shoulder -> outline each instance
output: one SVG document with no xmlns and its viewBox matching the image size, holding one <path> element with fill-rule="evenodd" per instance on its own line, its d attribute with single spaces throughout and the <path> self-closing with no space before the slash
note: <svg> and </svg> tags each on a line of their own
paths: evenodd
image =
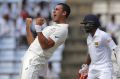
<svg viewBox="0 0 120 79">
<path fill-rule="evenodd" d="M 68 27 L 64 26 L 61 26 L 57 25 L 52 27 L 56 29 L 56 31 L 61 32 L 67 32 L 68 31 Z"/>
<path fill-rule="evenodd" d="M 100 30 L 99 33 L 99 35 L 104 37 L 105 36 L 111 35 L 110 34 L 102 30 Z"/>
<path fill-rule="evenodd" d="M 101 38 L 104 39 L 110 38 L 112 36 L 110 34 L 106 32 L 101 30 L 100 33 Z"/>
</svg>

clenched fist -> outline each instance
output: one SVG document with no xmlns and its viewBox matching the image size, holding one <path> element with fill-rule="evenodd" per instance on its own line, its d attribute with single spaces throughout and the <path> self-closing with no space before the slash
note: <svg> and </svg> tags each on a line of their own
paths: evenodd
<svg viewBox="0 0 120 79">
<path fill-rule="evenodd" d="M 44 18 L 37 18 L 36 21 L 36 25 L 40 25 L 40 26 L 44 24 L 45 20 Z"/>
<path fill-rule="evenodd" d="M 30 27 L 32 23 L 32 19 L 30 18 L 26 18 L 26 26 L 29 27 Z"/>
</svg>

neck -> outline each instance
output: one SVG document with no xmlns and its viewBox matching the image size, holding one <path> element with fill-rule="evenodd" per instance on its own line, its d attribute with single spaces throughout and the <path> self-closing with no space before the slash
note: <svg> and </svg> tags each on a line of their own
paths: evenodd
<svg viewBox="0 0 120 79">
<path fill-rule="evenodd" d="M 55 23 L 62 24 L 66 24 L 66 19 L 62 19 L 57 22 Z"/>
</svg>

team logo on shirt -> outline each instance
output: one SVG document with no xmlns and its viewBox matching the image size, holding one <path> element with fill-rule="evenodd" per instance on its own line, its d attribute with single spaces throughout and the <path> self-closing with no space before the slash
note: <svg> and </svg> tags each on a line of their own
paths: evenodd
<svg viewBox="0 0 120 79">
<path fill-rule="evenodd" d="M 55 38 L 60 38 L 57 36 L 55 36 Z"/>
</svg>

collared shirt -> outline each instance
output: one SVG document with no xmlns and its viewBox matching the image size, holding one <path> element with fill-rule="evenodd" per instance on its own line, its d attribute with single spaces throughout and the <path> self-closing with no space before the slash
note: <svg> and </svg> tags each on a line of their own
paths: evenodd
<svg viewBox="0 0 120 79">
<path fill-rule="evenodd" d="M 92 37 L 90 33 L 87 39 L 88 50 L 91 60 L 91 64 L 102 64 L 109 63 L 110 62 L 111 64 L 111 56 L 112 50 L 116 48 L 117 47 L 115 43 L 113 41 L 110 35 L 107 33 L 99 29 L 97 29 L 93 37 Z"/>
<path fill-rule="evenodd" d="M 50 37 L 55 43 L 56 44 L 52 47 L 48 49 L 44 50 L 42 48 L 38 40 L 38 37 L 36 37 L 32 44 L 30 46 L 28 50 L 30 50 L 34 52 L 40 56 L 48 58 L 50 58 L 57 47 L 64 43 L 68 35 L 68 24 L 53 24 L 55 25 L 48 26 L 45 28 L 44 28 L 42 32 L 45 37 L 48 38 Z"/>
</svg>

